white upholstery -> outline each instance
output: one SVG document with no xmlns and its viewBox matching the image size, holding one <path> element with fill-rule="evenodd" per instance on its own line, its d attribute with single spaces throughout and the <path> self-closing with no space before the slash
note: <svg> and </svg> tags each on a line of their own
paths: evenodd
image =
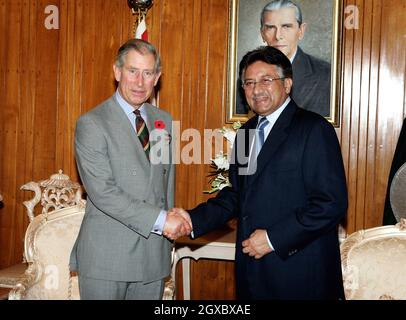
<svg viewBox="0 0 406 320">
<path fill-rule="evenodd" d="M 341 245 L 341 255 L 342 261 L 344 286 L 346 299 L 357 300 L 402 299 L 406 299 L 406 220 L 402 218 L 402 221 L 395 226 L 388 226 L 372 228 L 355 232 L 343 241 Z"/>
<path fill-rule="evenodd" d="M 84 214 L 84 207 L 79 205 L 56 210 L 50 215 L 41 214 L 35 217 L 27 229 L 25 240 L 25 256 L 29 266 L 23 279 L 19 281 L 10 294 L 9 299 L 79 299 L 79 292 L 77 282 L 77 277 L 71 279 L 69 269 L 69 256 L 79 231 Z"/>
<path fill-rule="evenodd" d="M 85 202 L 82 198 L 82 192 L 79 184 L 70 180 L 60 169 L 56 174 L 51 175 L 49 179 L 36 182 L 31 181 L 23 185 L 21 189 L 35 192 L 33 199 L 22 202 L 26 208 L 30 223 L 25 233 L 25 250 L 22 263 L 0 270 L 0 288 L 14 288 L 10 294 L 10 299 L 34 298 L 55 299 L 61 299 L 78 297 L 77 278 L 70 279 L 66 272 L 67 263 L 73 243 L 76 239 L 83 215 Z M 41 214 L 35 217 L 34 209 L 39 202 L 42 207 Z M 66 281 L 69 281 L 70 293 L 66 296 Z"/>
<path fill-rule="evenodd" d="M 13 288 L 9 295 L 9 300 L 32 299 L 49 299 L 53 300 L 72 299 L 80 299 L 78 280 L 78 276 L 70 274 L 69 267 L 70 254 L 77 237 L 84 214 L 86 201 L 82 199 L 82 192 L 80 186 L 71 180 L 60 169 L 58 174 L 51 175 L 50 179 L 37 182 L 30 182 L 22 186 L 21 189 L 33 191 L 35 195 L 32 199 L 23 203 L 26 208 L 30 223 L 26 231 L 24 245 L 24 259 L 26 263 L 19 264 L 6 269 L 0 270 L 0 287 Z M 174 285 L 172 280 L 169 276 L 166 280 L 163 299 L 171 300 L 174 296 Z M 34 214 L 34 208 L 39 202 L 42 207 L 42 213 L 36 216 Z"/>
</svg>

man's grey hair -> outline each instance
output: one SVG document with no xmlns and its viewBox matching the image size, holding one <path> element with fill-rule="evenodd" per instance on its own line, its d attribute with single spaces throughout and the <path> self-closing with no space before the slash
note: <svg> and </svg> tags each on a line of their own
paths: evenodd
<svg viewBox="0 0 406 320">
<path fill-rule="evenodd" d="M 295 17 L 300 27 L 303 21 L 302 18 L 302 14 L 301 10 L 299 6 L 293 2 L 289 0 L 274 0 L 267 4 L 263 9 L 261 13 L 261 30 L 264 26 L 264 17 L 266 13 L 266 12 L 273 11 L 285 8 L 294 8 L 295 10 Z"/>
<path fill-rule="evenodd" d="M 124 64 L 124 60 L 129 51 L 134 50 L 142 55 L 147 54 L 151 54 L 155 57 L 155 61 L 154 72 L 161 72 L 161 60 L 159 55 L 157 51 L 153 45 L 146 41 L 139 39 L 130 39 L 120 47 L 116 56 L 115 64 L 117 68 L 122 68 Z"/>
</svg>

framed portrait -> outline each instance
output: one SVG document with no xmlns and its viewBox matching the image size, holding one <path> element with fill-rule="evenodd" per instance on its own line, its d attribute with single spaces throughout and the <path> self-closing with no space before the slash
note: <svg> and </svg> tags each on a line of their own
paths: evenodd
<svg viewBox="0 0 406 320">
<path fill-rule="evenodd" d="M 316 90 L 323 92 L 326 98 L 322 104 L 320 111 L 305 107 L 305 102 L 296 101 L 298 105 L 322 115 L 335 126 L 338 127 L 340 122 L 341 86 L 341 48 L 343 0 L 292 0 L 301 8 L 303 21 L 306 25 L 304 36 L 298 43 L 298 49 L 293 60 L 293 90 L 301 93 L 300 97 L 318 96 Z M 245 101 L 245 97 L 238 74 L 238 65 L 244 55 L 249 51 L 266 44 L 261 37 L 260 22 L 262 10 L 271 0 L 230 0 L 230 19 L 228 55 L 227 100 L 226 124 L 238 121 L 244 122 L 253 115 Z M 323 89 L 306 90 L 299 87 L 299 68 L 295 66 L 295 59 L 297 59 L 299 50 L 313 61 L 322 61 L 324 75 L 328 81 L 324 81 Z M 295 87 L 295 78 L 297 81 Z"/>
</svg>

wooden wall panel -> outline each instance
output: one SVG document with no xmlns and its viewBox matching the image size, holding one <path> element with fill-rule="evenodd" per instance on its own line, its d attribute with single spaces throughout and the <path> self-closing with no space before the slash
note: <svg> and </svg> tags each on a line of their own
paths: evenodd
<svg viewBox="0 0 406 320">
<path fill-rule="evenodd" d="M 404 92 L 405 80 L 405 52 L 406 44 L 404 36 L 406 32 L 405 19 L 406 13 L 403 9 L 406 4 L 403 0 L 381 1 L 357 0 L 355 1 L 345 1 L 345 5 L 356 5 L 359 10 L 360 28 L 356 30 L 344 30 L 343 47 L 343 78 L 342 115 L 341 128 L 337 130 L 341 143 L 346 170 L 349 193 L 349 207 L 346 226 L 348 234 L 360 229 L 381 225 L 389 170 L 404 116 L 405 96 Z"/>
<path fill-rule="evenodd" d="M 104 100 L 114 92 L 115 88 L 112 66 L 118 46 L 131 35 L 132 16 L 125 1 L 119 0 L 108 1 L 86 0 L 69 1 L 3 0 L 0 4 L 0 35 L 2 45 L 0 49 L 1 65 L 0 73 L 1 89 L 0 96 L 1 112 L 0 143 L 1 141 L 0 189 L 4 197 L 4 206 L 1 210 L 0 219 L 0 267 L 4 267 L 22 260 L 23 239 L 28 222 L 22 202 L 33 195 L 19 190 L 20 186 L 29 181 L 37 181 L 48 177 L 61 167 L 73 180 L 78 180 L 73 148 L 73 138 L 75 123 L 79 115 Z M 59 29 L 48 30 L 45 26 L 45 8 L 49 5 L 55 5 L 59 10 Z"/>
<path fill-rule="evenodd" d="M 163 69 L 159 94 L 159 105 L 172 113 L 174 119 L 180 121 L 180 126 L 182 131 L 189 128 L 197 129 L 203 135 L 203 130 L 218 128 L 224 126 L 225 112 L 227 59 L 228 1 L 202 1 L 190 0 L 180 1 L 165 0 L 156 1 L 148 18 L 151 28 L 150 39 L 158 47 L 162 57 Z M 233 297 L 234 292 L 233 263 L 203 260 L 198 262 L 191 262 L 191 271 L 193 275 L 192 285 L 192 299 L 204 299 L 228 297 Z M 190 208 L 210 197 L 201 192 L 207 188 L 209 166 L 198 164 L 178 165 L 177 172 L 176 202 L 178 206 Z M 165 37 L 165 30 L 171 30 L 171 36 Z M 189 143 L 189 140 L 181 143 L 182 147 Z M 160 14 L 160 20 L 156 19 L 156 14 Z M 215 286 L 206 285 L 214 282 Z M 203 158 L 203 141 L 201 153 Z M 179 292 L 182 287 L 178 286 Z"/>
<path fill-rule="evenodd" d="M 390 168 L 391 162 L 386 160 L 392 158 L 396 146 L 397 138 L 399 134 L 404 116 L 404 106 L 405 96 L 404 87 L 406 74 L 405 70 L 406 56 L 406 21 L 405 16 L 406 10 L 406 1 L 398 1 L 390 0 L 383 2 L 382 11 L 382 16 L 386 18 L 382 24 L 381 31 L 380 70 L 380 76 L 378 90 L 377 129 L 377 135 L 376 144 L 377 148 L 376 167 L 377 171 L 375 184 L 376 188 L 376 205 L 377 211 L 374 216 L 377 218 L 384 208 L 384 197 L 380 196 L 386 192 L 387 180 Z M 396 32 L 392 32 L 395 28 Z M 379 222 L 375 220 L 373 223 Z"/>
<path fill-rule="evenodd" d="M 61 167 L 73 180 L 78 180 L 73 147 L 73 136 L 77 117 L 110 96 L 115 89 L 112 67 L 116 50 L 123 41 L 132 36 L 133 19 L 125 0 L 100 1 L 96 0 L 23 0 L 0 0 L 0 147 L 0 191 L 4 197 L 4 207 L 0 209 L 0 268 L 21 261 L 23 236 L 28 222 L 21 202 L 32 196 L 18 189 L 25 182 L 46 178 Z M 347 175 L 350 204 L 345 226 L 349 233 L 381 224 L 388 174 L 406 108 L 405 98 L 406 50 L 406 2 L 402 0 L 344 0 L 345 5 L 357 5 L 360 15 L 359 30 L 344 29 L 342 44 L 342 100 L 341 126 L 336 131 L 340 141 Z M 155 0 L 147 18 L 150 40 L 160 51 L 163 63 L 163 73 L 157 98 L 159 107 L 169 111 L 180 124 L 180 129 L 195 128 L 202 134 L 205 128 L 217 128 L 223 126 L 225 119 L 229 0 Z M 192 299 L 234 298 L 233 263 L 204 260 L 192 263 Z M 208 165 L 193 164 L 189 165 L 180 164 L 177 169 L 176 205 L 190 208 L 210 197 L 201 192 L 207 187 Z M 52 4 L 59 8 L 60 29 L 48 30 L 44 27 L 45 7 Z M 181 146 L 187 145 L 188 141 L 182 141 Z"/>
<path fill-rule="evenodd" d="M 365 193 L 368 199 L 365 202 L 364 216 L 367 222 L 365 226 L 375 226 L 380 225 L 383 211 L 383 205 L 381 211 L 376 212 L 376 214 L 367 214 L 376 210 L 375 201 L 373 201 L 376 192 L 375 187 L 375 156 L 376 148 L 375 144 L 376 136 L 377 109 L 378 105 L 378 93 L 379 75 L 380 47 L 382 11 L 382 6 L 381 1 L 371 1 L 372 10 L 370 18 L 371 16 L 371 30 L 370 34 L 371 38 L 370 51 L 370 58 L 369 93 L 370 91 L 368 102 L 368 117 L 366 120 L 367 131 L 368 133 L 365 142 L 367 149 L 365 156 L 367 161 L 366 176 L 366 184 Z M 382 199 L 384 199 L 385 195 L 381 195 Z M 365 76 L 366 82 L 368 82 Z"/>
</svg>

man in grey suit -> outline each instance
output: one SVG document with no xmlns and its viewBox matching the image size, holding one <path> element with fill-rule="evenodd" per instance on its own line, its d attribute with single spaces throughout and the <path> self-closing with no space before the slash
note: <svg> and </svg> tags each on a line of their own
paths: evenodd
<svg viewBox="0 0 406 320">
<path fill-rule="evenodd" d="M 291 92 L 291 96 L 298 106 L 308 110 L 313 111 L 323 116 L 330 116 L 330 83 L 331 65 L 327 62 L 305 53 L 297 44 L 304 36 L 307 24 L 303 22 L 301 9 L 298 5 L 288 0 L 274 0 L 266 5 L 263 9 L 261 15 L 261 34 L 263 39 L 268 45 L 276 48 L 283 52 L 291 61 L 294 77 L 294 84 Z"/>
<path fill-rule="evenodd" d="M 172 162 L 171 141 L 172 118 L 170 114 L 147 103 L 161 74 L 160 58 L 155 48 L 147 42 L 136 39 L 128 40 L 119 50 L 113 67 L 118 86 L 116 93 L 110 98 L 79 118 L 76 129 L 75 138 L 76 157 L 79 173 L 88 195 L 85 214 L 77 240 L 72 251 L 70 265 L 72 271 L 78 271 L 80 294 L 82 299 L 160 299 L 163 292 L 164 278 L 170 274 L 171 254 L 171 242 L 164 235 L 171 239 L 191 229 L 187 221 L 175 213 L 166 211 L 174 206 L 174 185 L 175 169 Z M 167 161 L 157 161 L 157 153 L 164 154 Z M 160 145 L 160 152 L 153 152 Z"/>
</svg>

